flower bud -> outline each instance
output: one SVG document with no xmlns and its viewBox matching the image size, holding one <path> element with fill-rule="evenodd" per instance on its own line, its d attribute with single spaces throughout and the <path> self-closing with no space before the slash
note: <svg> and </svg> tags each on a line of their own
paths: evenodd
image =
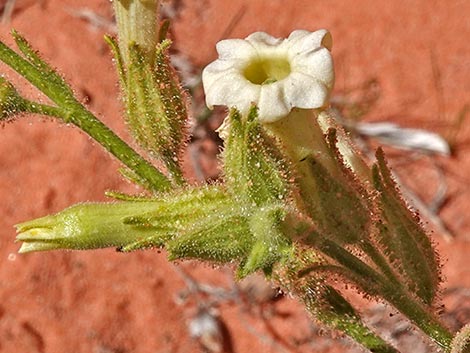
<svg viewBox="0 0 470 353">
<path fill-rule="evenodd" d="M 124 62 L 128 63 L 130 58 L 129 51 L 129 45 L 133 43 L 137 44 L 145 53 L 145 55 L 149 57 L 149 61 L 152 61 L 154 54 L 154 50 L 158 40 L 157 28 L 159 0 L 114 0 L 114 7 L 119 36 L 119 48 Z"/>
<path fill-rule="evenodd" d="M 155 206 L 155 202 L 124 202 L 111 204 L 77 204 L 54 215 L 50 215 L 16 225 L 18 233 L 17 240 L 23 242 L 19 252 L 21 253 L 59 249 L 93 249 L 107 247 L 121 247 L 143 238 L 148 237 L 154 233 L 154 229 L 135 226 L 124 222 L 125 218 L 134 214 L 139 214 Z"/>
</svg>

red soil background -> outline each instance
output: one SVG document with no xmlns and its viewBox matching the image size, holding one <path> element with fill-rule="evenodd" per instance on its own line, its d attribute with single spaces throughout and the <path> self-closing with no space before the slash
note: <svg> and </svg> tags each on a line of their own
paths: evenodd
<svg viewBox="0 0 470 353">
<path fill-rule="evenodd" d="M 94 353 L 155 352 L 204 352 L 199 342 L 190 337 L 187 325 L 209 298 L 193 293 L 184 298 L 188 283 L 162 253 L 150 251 L 121 254 L 109 249 L 86 252 L 53 252 L 19 255 L 13 224 L 52 213 L 79 202 L 105 200 L 104 190 L 139 191 L 121 179 L 116 171 L 119 164 L 86 136 L 73 128 L 37 117 L 25 117 L 0 129 L 0 352 Z M 284 37 L 297 28 L 309 29 L 328 28 L 333 36 L 337 80 L 335 93 L 338 97 L 374 78 L 380 87 L 380 98 L 364 118 L 369 121 L 393 121 L 409 127 L 425 128 L 447 137 L 454 136 L 455 154 L 450 158 L 432 157 L 444 170 L 448 199 L 439 214 L 455 236 L 447 241 L 438 231 L 432 234 L 442 255 L 445 279 L 443 288 L 470 288 L 469 253 L 470 249 L 469 186 L 470 160 L 468 156 L 470 129 L 466 121 L 456 130 L 457 117 L 470 99 L 470 3 L 463 1 L 402 0 L 398 1 L 280 0 L 211 0 L 189 1 L 173 1 L 175 11 L 172 32 L 178 52 L 197 70 L 216 57 L 214 45 L 222 36 L 243 37 L 257 29 Z M 120 134 L 125 134 L 115 72 L 102 37 L 106 30 L 73 15 L 77 10 L 88 9 L 112 22 L 111 3 L 103 0 L 17 0 L 11 22 L 0 27 L 0 39 L 10 44 L 9 28 L 15 27 L 65 76 L 92 111 Z M 320 339 L 301 306 L 287 298 L 257 306 L 251 300 L 241 301 L 219 299 L 218 314 L 226 326 L 226 352 L 300 352 L 357 351 L 357 347 L 343 340 L 333 341 L 328 337 Z M 391 162 L 410 188 L 429 201 L 438 183 L 435 170 L 427 163 L 391 151 Z M 214 269 L 209 266 L 192 262 L 176 264 L 200 282 L 231 290 L 231 269 Z M 206 173 L 215 175 L 214 162 L 208 157 L 218 147 L 204 141 L 198 145 Z M 446 313 L 470 307 L 464 295 L 456 297 L 443 292 Z M 3 66 L 1 70 L 29 96 L 37 98 L 39 94 Z M 188 174 L 193 175 L 188 161 Z"/>
</svg>

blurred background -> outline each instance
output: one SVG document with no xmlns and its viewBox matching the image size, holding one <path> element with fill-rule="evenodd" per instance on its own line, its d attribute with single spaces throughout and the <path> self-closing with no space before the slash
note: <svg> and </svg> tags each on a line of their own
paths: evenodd
<svg viewBox="0 0 470 353">
<path fill-rule="evenodd" d="M 80 353 L 177 352 L 360 352 L 359 348 L 348 340 L 317 326 L 296 301 L 256 276 L 241 283 L 233 282 L 232 269 L 193 262 L 167 263 L 165 251 L 142 251 L 123 255 L 111 249 L 82 252 L 65 251 L 19 255 L 13 224 L 55 212 L 73 204 L 86 201 L 105 201 L 104 191 L 114 189 L 136 194 L 141 191 L 124 180 L 117 173 L 118 163 L 77 129 L 38 116 L 25 116 L 2 126 L 0 136 L 0 352 Z M 216 156 L 221 142 L 213 131 L 221 122 L 223 110 L 207 113 L 200 84 L 200 72 L 205 65 L 216 58 L 215 43 L 222 38 L 242 38 L 255 31 L 265 31 L 275 36 L 285 37 L 294 29 L 330 29 L 332 36 L 337 83 L 331 102 L 338 115 L 358 141 L 366 156 L 383 142 L 392 167 L 403 186 L 404 192 L 419 211 L 441 254 L 443 267 L 442 314 L 448 325 L 456 330 L 470 321 L 470 187 L 470 127 L 468 118 L 470 99 L 470 2 L 460 1 L 310 0 L 171 0 L 164 3 L 163 15 L 171 20 L 172 58 L 193 97 L 192 139 L 184 159 L 185 170 L 193 183 L 219 178 Z M 79 98 L 109 126 L 130 142 L 123 120 L 116 74 L 109 51 L 102 38 L 105 33 L 114 33 L 115 29 L 110 1 L 102 0 L 0 0 L 0 39 L 11 45 L 10 28 L 19 30 L 71 84 Z M 372 303 L 364 307 L 368 319 L 405 351 L 426 352 L 431 350 L 400 316 L 382 303 Z M 448 155 L 410 145 L 414 133 L 433 132 L 447 141 L 452 151 Z M 36 91 L 2 64 L 0 70 L 28 97 L 44 100 Z M 364 123 L 395 123 L 399 133 L 391 134 L 390 129 L 378 135 L 364 129 Z"/>
</svg>

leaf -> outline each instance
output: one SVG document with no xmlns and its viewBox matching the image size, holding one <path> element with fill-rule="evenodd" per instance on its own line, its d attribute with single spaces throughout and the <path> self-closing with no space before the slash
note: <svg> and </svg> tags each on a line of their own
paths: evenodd
<svg viewBox="0 0 470 353">
<path fill-rule="evenodd" d="M 25 38 L 15 31 L 12 31 L 12 34 L 18 47 L 24 55 L 24 60 L 1 42 L 1 50 L 11 57 L 9 61 L 4 60 L 5 56 L 0 59 L 9 65 L 23 76 L 59 106 L 68 104 L 69 105 L 76 101 L 72 90 L 59 74 L 49 64 L 42 60 L 38 53 L 30 45 Z"/>
<path fill-rule="evenodd" d="M 12 119 L 19 114 L 27 111 L 26 102 L 21 96 L 12 84 L 3 77 L 0 76 L 0 122 L 8 121 Z"/>
<path fill-rule="evenodd" d="M 336 280 L 331 278 L 331 270 L 341 276 L 348 271 L 345 267 L 330 264 L 310 248 L 296 249 L 295 254 L 284 263 L 282 272 L 285 285 L 304 302 L 309 312 L 319 321 L 328 328 L 342 332 L 372 352 L 389 353 L 398 353 L 392 346 L 377 335 L 363 322 L 361 316 L 341 293 L 328 283 Z M 334 247 L 339 248 L 342 253 L 346 251 L 335 244 Z M 327 243 L 333 244 L 328 240 Z"/>
</svg>

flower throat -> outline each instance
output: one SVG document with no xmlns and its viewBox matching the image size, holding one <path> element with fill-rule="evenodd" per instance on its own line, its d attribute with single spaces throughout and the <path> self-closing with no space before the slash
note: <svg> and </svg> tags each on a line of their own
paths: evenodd
<svg viewBox="0 0 470 353">
<path fill-rule="evenodd" d="M 243 72 L 244 77 L 252 83 L 258 85 L 269 84 L 283 79 L 288 76 L 291 72 L 291 67 L 289 61 L 283 58 L 264 58 L 251 61 L 245 68 Z"/>
</svg>

